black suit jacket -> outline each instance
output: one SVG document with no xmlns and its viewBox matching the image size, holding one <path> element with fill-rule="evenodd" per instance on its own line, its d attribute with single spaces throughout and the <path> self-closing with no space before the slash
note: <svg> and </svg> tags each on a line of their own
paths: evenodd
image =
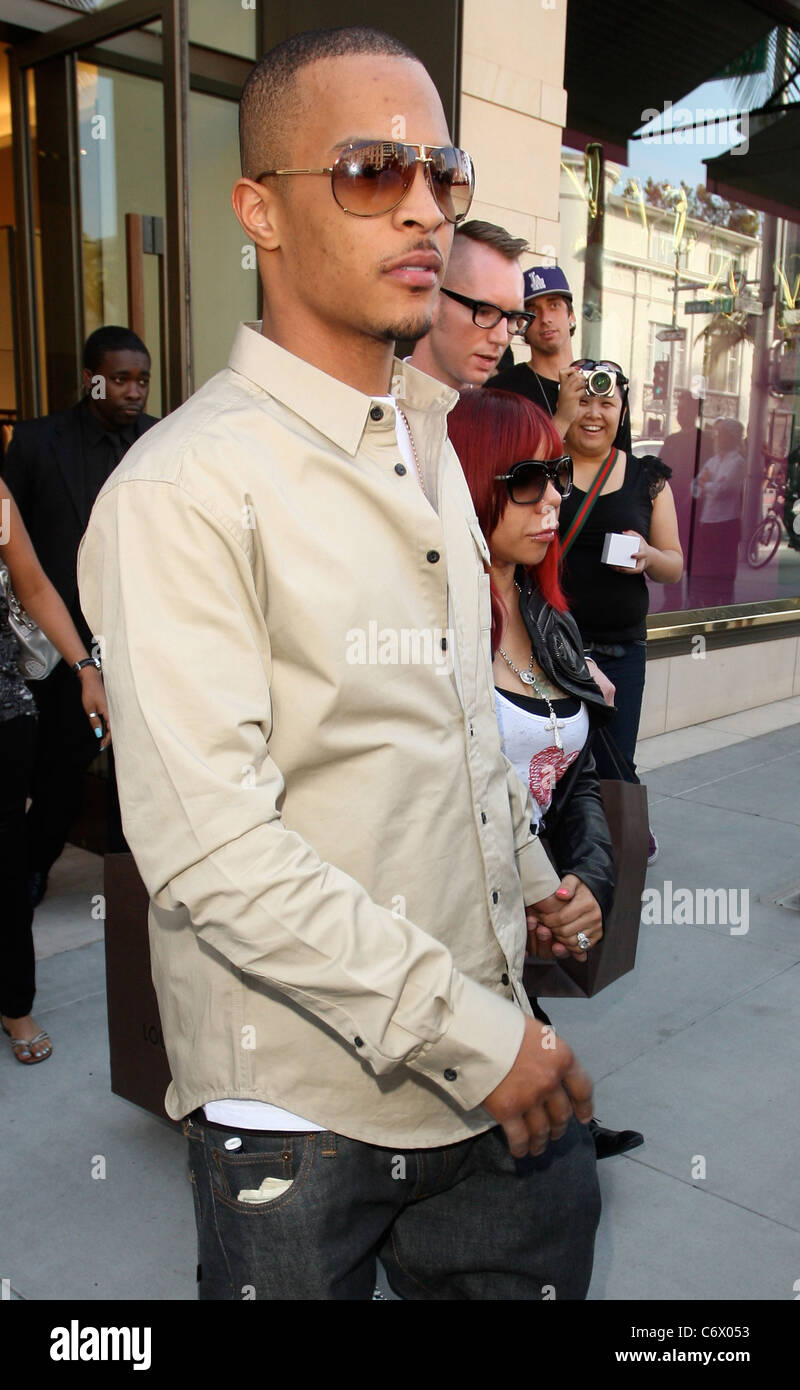
<svg viewBox="0 0 800 1390">
<path fill-rule="evenodd" d="M 86 498 L 81 417 L 81 403 L 68 410 L 16 425 L 4 462 L 3 477 L 18 506 L 41 565 L 64 601 L 85 640 L 89 633 L 79 607 L 76 565 L 79 544 L 86 528 L 94 499 Z M 137 438 L 157 422 L 156 417 L 142 414 L 134 423 Z"/>
</svg>

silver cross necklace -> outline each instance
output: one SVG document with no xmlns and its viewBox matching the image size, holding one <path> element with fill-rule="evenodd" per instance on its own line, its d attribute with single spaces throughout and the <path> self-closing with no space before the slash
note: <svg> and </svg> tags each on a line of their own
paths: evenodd
<svg viewBox="0 0 800 1390">
<path fill-rule="evenodd" d="M 545 723 L 545 728 L 552 732 L 554 745 L 558 750 L 563 750 L 563 743 L 558 731 L 564 727 L 564 721 L 557 718 L 554 708 L 550 700 L 540 686 L 533 669 L 534 657 L 532 649 L 528 670 L 523 671 L 514 664 L 502 647 L 498 647 L 498 653 L 523 684 L 533 688 L 537 696 L 547 704 L 549 711 L 549 718 Z"/>
</svg>

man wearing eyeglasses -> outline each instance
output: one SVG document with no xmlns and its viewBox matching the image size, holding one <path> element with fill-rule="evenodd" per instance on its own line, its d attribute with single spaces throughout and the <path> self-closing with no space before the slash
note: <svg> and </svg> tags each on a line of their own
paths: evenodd
<svg viewBox="0 0 800 1390">
<path fill-rule="evenodd" d="M 572 292 L 561 267 L 535 266 L 524 273 L 524 306 L 531 319 L 525 331 L 525 339 L 531 351 L 530 359 L 497 374 L 491 381 L 492 388 L 508 390 L 525 396 L 550 415 L 563 439 L 577 415 L 579 403 L 585 392 L 586 372 L 601 365 L 586 359 L 576 359 L 573 342 L 576 326 Z M 631 444 L 629 412 L 625 411 L 615 443 L 619 449 L 630 452 Z"/>
<path fill-rule="evenodd" d="M 470 156 L 451 147 L 438 93 L 419 61 L 395 39 L 366 28 L 299 34 L 263 57 L 244 86 L 240 122 L 243 174 L 234 187 L 234 209 L 256 248 L 265 306 L 263 324 L 239 326 L 229 365 L 133 450 L 97 502 L 80 559 L 81 595 L 95 632 L 103 633 L 126 833 L 149 891 L 153 970 L 171 1076 L 166 1110 L 186 1123 L 203 1299 L 370 1299 L 379 1253 L 395 1290 L 406 1299 L 583 1298 L 588 1284 L 599 1201 L 590 1134 L 591 1084 L 565 1044 L 531 1018 L 522 986 L 527 904 L 552 903 L 559 881 L 530 829 L 530 807 L 500 751 L 485 643 L 490 611 L 485 544 L 445 425 L 455 394 L 392 357 L 394 340 L 427 332 L 458 219 L 465 218 L 473 194 Z"/>
<path fill-rule="evenodd" d="M 455 389 L 482 385 L 492 376 L 513 335 L 522 336 L 533 319 L 522 309 L 523 279 L 519 258 L 528 248 L 526 240 L 511 236 L 504 228 L 488 222 L 474 220 L 457 226 L 443 287 L 434 308 L 430 330 L 417 343 L 409 361 L 416 367 Z"/>
</svg>

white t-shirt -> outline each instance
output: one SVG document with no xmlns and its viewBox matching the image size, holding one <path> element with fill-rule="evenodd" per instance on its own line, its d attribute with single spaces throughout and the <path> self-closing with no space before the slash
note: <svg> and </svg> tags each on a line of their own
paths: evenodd
<svg viewBox="0 0 800 1390">
<path fill-rule="evenodd" d="M 705 485 L 702 492 L 699 521 L 704 524 L 718 523 L 731 521 L 741 516 L 742 489 L 746 473 L 746 460 L 738 448 L 723 454 L 715 454 L 707 460 L 698 477 Z"/>
<path fill-rule="evenodd" d="M 578 756 L 589 736 L 589 720 L 585 704 L 581 702 L 577 712 L 558 719 L 558 731 L 564 748 L 556 748 L 548 717 L 523 708 L 496 687 L 495 701 L 502 748 L 524 786 L 530 790 L 534 806 L 535 822 L 537 827 L 551 805 L 554 787 Z M 563 701 L 553 701 L 556 714 Z"/>
</svg>

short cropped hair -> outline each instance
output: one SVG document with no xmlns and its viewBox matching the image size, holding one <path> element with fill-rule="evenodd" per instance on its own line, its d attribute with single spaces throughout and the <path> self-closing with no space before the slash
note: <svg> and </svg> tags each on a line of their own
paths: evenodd
<svg viewBox="0 0 800 1390">
<path fill-rule="evenodd" d="M 392 36 L 364 25 L 330 29 L 310 30 L 290 37 L 267 52 L 249 74 L 242 92 L 239 116 L 240 157 L 243 177 L 256 178 L 264 170 L 283 166 L 291 157 L 289 133 L 300 112 L 296 84 L 297 74 L 304 68 L 322 59 L 353 55 L 368 54 L 406 58 L 418 62 L 422 61 L 408 47 Z"/>
<path fill-rule="evenodd" d="M 454 239 L 454 249 L 461 238 L 490 246 L 510 261 L 516 260 L 523 254 L 530 250 L 528 243 L 525 239 L 512 236 L 504 227 L 486 221 L 473 220 L 457 226 Z"/>
<path fill-rule="evenodd" d="M 93 372 L 98 371 L 107 352 L 126 351 L 138 352 L 150 359 L 150 353 L 141 338 L 129 328 L 117 325 L 106 325 L 94 331 L 86 340 L 83 353 L 83 366 Z"/>
</svg>

